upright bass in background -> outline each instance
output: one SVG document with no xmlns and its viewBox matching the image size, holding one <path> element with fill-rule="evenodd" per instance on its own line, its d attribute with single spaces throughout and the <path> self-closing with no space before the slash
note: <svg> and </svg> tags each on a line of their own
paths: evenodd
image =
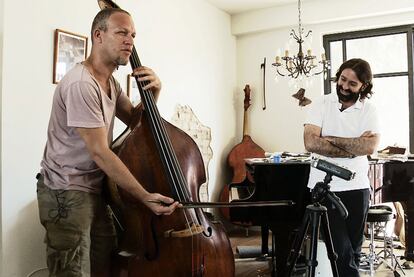
<svg viewBox="0 0 414 277">
<path fill-rule="evenodd" d="M 144 204 L 133 201 L 130 195 L 108 179 L 107 187 L 111 204 L 119 229 L 119 250 L 112 260 L 112 277 L 141 277 L 179 276 L 234 277 L 234 258 L 229 240 L 221 225 L 210 222 L 203 212 L 201 208 L 183 209 L 177 209 L 171 216 L 158 216 L 152 213 Z M 136 109 L 130 125 L 121 136 L 116 139 L 113 146 L 113 150 L 147 191 L 160 193 L 171 197 L 180 202 L 199 202 L 198 194 L 200 185 L 206 181 L 202 157 L 196 144 L 186 133 L 164 120 L 159 113 L 152 92 L 144 89 L 146 82 L 137 82 L 144 108 Z M 134 46 L 130 59 L 131 67 L 136 68 L 142 65 Z M 97 0 L 101 9 L 108 8 L 119 8 L 116 4 L 109 0 Z"/>
<path fill-rule="evenodd" d="M 224 186 L 220 195 L 220 201 L 225 202 L 230 202 L 232 199 L 231 191 L 233 190 L 238 192 L 240 200 L 249 196 L 253 193 L 254 183 L 253 177 L 247 172 L 244 159 L 260 157 L 265 157 L 265 151 L 258 145 L 254 142 L 248 133 L 249 127 L 248 109 L 250 106 L 250 96 L 251 92 L 250 87 L 247 83 L 244 89 L 245 98 L 244 96 L 244 109 L 243 132 L 243 137 L 240 143 L 233 147 L 228 156 L 228 164 L 231 168 L 233 175 L 231 183 Z M 231 220 L 230 213 L 230 209 L 239 209 L 237 208 L 222 208 L 220 209 L 222 216 L 232 223 L 242 225 L 249 225 L 249 222 L 235 222 Z"/>
</svg>

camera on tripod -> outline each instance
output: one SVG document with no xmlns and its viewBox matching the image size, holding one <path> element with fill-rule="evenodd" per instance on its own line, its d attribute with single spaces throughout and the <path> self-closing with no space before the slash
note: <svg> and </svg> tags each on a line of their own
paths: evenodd
<svg viewBox="0 0 414 277">
<path fill-rule="evenodd" d="M 315 159 L 311 161 L 311 166 L 318 169 L 323 171 L 332 176 L 335 176 L 348 181 L 354 178 L 356 173 L 346 168 L 322 159 Z"/>
<path fill-rule="evenodd" d="M 327 199 L 334 205 L 339 213 L 343 218 L 347 218 L 348 212 L 341 200 L 330 190 L 329 184 L 333 176 L 349 181 L 355 177 L 355 172 L 346 168 L 322 159 L 315 159 L 311 162 L 311 166 L 327 173 L 322 182 L 318 182 L 312 190 L 312 200 L 313 204 L 307 206 L 304 217 L 287 261 L 287 272 L 286 276 L 291 276 L 309 228 L 311 228 L 310 243 L 310 258 L 306 266 L 309 268 L 307 276 L 314 277 L 316 273 L 316 268 L 318 264 L 317 259 L 317 243 L 318 243 L 320 227 L 322 227 L 322 230 L 328 255 L 331 265 L 332 273 L 334 277 L 338 277 L 338 271 L 336 263 L 337 255 L 334 250 L 329 226 L 329 222 L 327 214 L 327 208 L 319 203 Z"/>
<path fill-rule="evenodd" d="M 341 216 L 345 219 L 348 215 L 348 211 L 340 199 L 334 193 L 330 191 L 330 187 L 329 184 L 332 179 L 332 175 L 348 181 L 353 179 L 356 173 L 346 168 L 322 159 L 315 159 L 311 162 L 311 166 L 320 170 L 327 172 L 323 182 L 318 182 L 312 190 L 312 202 L 318 204 L 326 199 L 330 201 L 336 208 Z"/>
</svg>

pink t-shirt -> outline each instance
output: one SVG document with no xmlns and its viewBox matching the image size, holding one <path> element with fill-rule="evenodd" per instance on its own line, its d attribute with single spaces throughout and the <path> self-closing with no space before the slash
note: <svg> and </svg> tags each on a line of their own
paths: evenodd
<svg viewBox="0 0 414 277">
<path fill-rule="evenodd" d="M 77 190 L 95 193 L 100 193 L 104 176 L 103 172 L 92 159 L 83 140 L 74 127 L 93 128 L 106 127 L 108 144 L 112 141 L 112 134 L 117 102 L 122 90 L 118 82 L 111 76 L 110 81 L 110 97 L 103 91 L 96 80 L 82 64 L 77 64 L 73 69 L 69 71 L 59 83 L 55 91 L 54 95 L 51 115 L 48 128 L 48 136 L 41 166 L 41 172 L 44 177 L 44 184 L 53 189 Z"/>
</svg>

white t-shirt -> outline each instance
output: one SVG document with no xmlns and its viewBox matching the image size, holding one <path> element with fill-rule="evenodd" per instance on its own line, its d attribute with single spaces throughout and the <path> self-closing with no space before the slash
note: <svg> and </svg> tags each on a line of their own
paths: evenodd
<svg viewBox="0 0 414 277">
<path fill-rule="evenodd" d="M 341 112 L 340 109 L 342 105 L 339 101 L 335 92 L 328 95 L 325 95 L 313 102 L 308 111 L 307 118 L 304 124 L 310 124 L 315 125 L 321 128 L 321 136 L 331 136 L 347 138 L 352 138 L 359 137 L 366 131 L 379 134 L 379 124 L 376 110 L 374 106 L 366 99 L 362 102 L 358 100 L 355 104 Z M 347 181 L 334 176 L 330 184 L 332 192 L 346 191 L 369 188 L 370 186 L 368 175 L 369 166 L 367 156 L 358 156 L 354 158 L 331 158 L 313 154 L 316 158 L 321 158 L 349 169 L 356 172 L 354 180 Z M 326 174 L 324 171 L 311 167 L 308 185 L 309 188 L 313 188 L 317 182 L 323 181 Z"/>
</svg>

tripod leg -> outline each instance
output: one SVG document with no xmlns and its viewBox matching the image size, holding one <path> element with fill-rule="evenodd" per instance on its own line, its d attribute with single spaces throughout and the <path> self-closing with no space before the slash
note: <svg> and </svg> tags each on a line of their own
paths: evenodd
<svg viewBox="0 0 414 277">
<path fill-rule="evenodd" d="M 275 234 L 276 233 L 272 232 L 272 251 L 271 256 L 272 268 L 271 277 L 275 277 L 276 275 L 276 262 L 277 262 L 275 258 L 276 241 Z"/>
<path fill-rule="evenodd" d="M 295 267 L 299 254 L 305 239 L 306 235 L 310 222 L 310 214 L 308 210 L 309 209 L 306 209 L 303 221 L 300 227 L 295 239 L 294 240 L 293 247 L 290 251 L 287 261 L 286 273 L 286 277 L 290 277 L 292 275 L 294 267 Z"/>
<path fill-rule="evenodd" d="M 320 218 L 321 212 L 319 211 L 314 211 L 311 215 L 312 224 L 311 243 L 311 248 L 310 258 L 308 263 L 309 269 L 310 270 L 308 276 L 314 277 L 316 272 L 316 268 L 318 264 L 317 259 L 317 251 L 319 235 L 320 223 Z"/>
<path fill-rule="evenodd" d="M 334 250 L 333 243 L 329 226 L 329 222 L 326 210 L 322 215 L 322 230 L 328 255 L 331 265 L 332 273 L 334 277 L 338 277 L 339 276 L 336 262 L 337 258 L 337 255 Z"/>
</svg>

